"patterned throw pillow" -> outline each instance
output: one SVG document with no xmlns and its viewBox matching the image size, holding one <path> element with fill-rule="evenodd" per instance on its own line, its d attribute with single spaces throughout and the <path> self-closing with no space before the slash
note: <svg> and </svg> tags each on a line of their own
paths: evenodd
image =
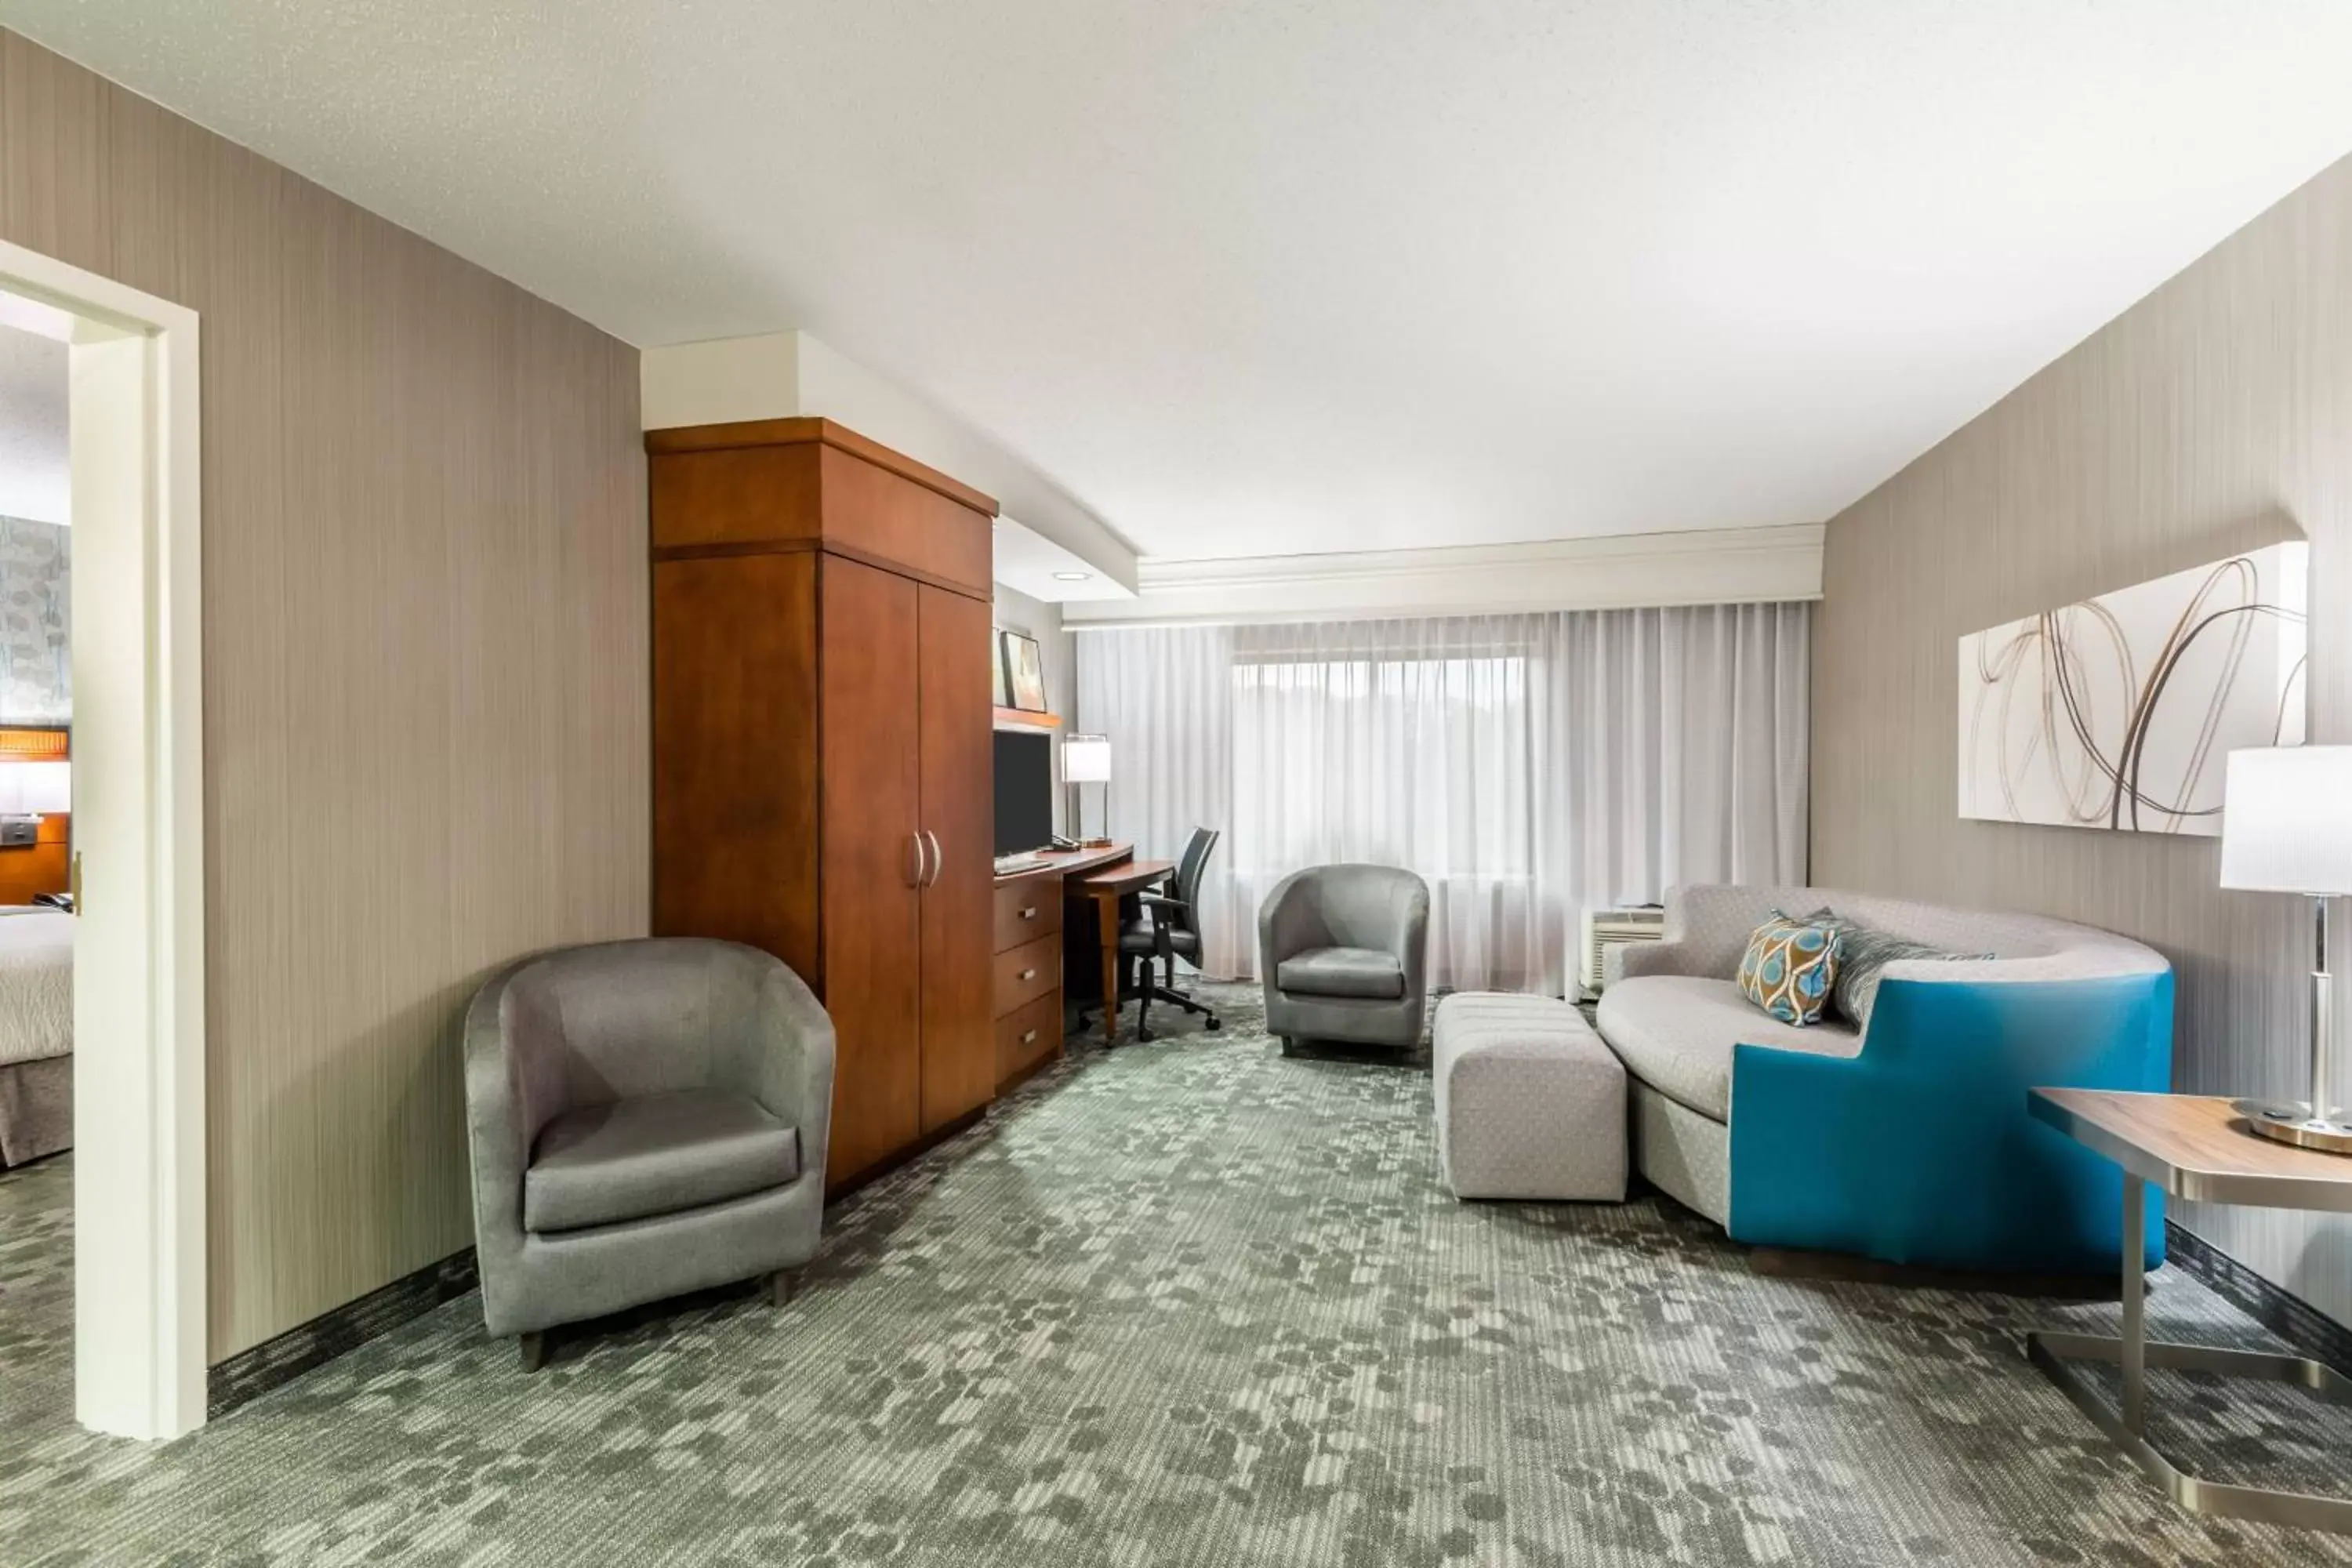
<svg viewBox="0 0 2352 1568">
<path fill-rule="evenodd" d="M 1825 907 L 1803 918 L 1803 922 L 1831 928 L 1840 937 L 1838 966 L 1832 990 L 1833 1009 L 1859 1030 L 1865 1031 L 1886 964 L 1906 960 L 1956 962 L 1990 961 L 1995 955 L 1990 952 L 1962 953 L 1938 949 L 1840 917 Z"/>
<path fill-rule="evenodd" d="M 1738 983 L 1743 996 L 1780 1022 L 1800 1026 L 1818 1022 L 1830 1002 L 1839 963 L 1840 932 L 1832 926 L 1797 921 L 1779 913 L 1753 931 L 1738 971 Z"/>
</svg>

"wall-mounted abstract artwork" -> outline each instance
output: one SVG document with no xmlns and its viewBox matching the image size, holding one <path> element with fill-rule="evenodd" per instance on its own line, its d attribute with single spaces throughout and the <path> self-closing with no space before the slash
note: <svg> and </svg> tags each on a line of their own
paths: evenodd
<svg viewBox="0 0 2352 1568">
<path fill-rule="evenodd" d="M 56 523 L 0 516 L 0 725 L 67 723 L 71 721 L 70 612 L 70 529 Z"/>
<path fill-rule="evenodd" d="M 1958 810 L 1963 818 L 2197 836 L 2220 835 L 2226 754 L 2231 749 L 2300 744 L 2305 737 L 2306 542 L 2279 543 L 1970 635 L 1958 643 Z"/>
</svg>

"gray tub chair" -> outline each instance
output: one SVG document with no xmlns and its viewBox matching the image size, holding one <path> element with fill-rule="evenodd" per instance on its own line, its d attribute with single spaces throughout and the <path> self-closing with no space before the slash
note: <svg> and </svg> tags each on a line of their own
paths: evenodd
<svg viewBox="0 0 2352 1568">
<path fill-rule="evenodd" d="M 478 1259 L 486 1326 L 494 1336 L 520 1335 L 525 1368 L 541 1364 L 545 1330 L 729 1282 L 768 1276 L 778 1305 L 790 1298 L 792 1270 L 812 1258 L 818 1246 L 835 1062 L 834 1026 L 808 987 L 781 961 L 750 947 L 703 939 L 653 939 L 573 948 L 526 962 L 483 987 L 466 1022 L 466 1079 Z"/>
<path fill-rule="evenodd" d="M 1430 896 L 1423 879 L 1403 868 L 1365 864 L 1344 864 L 1308 868 L 1287 877 L 1269 894 L 1259 913 L 1260 960 L 1268 1031 L 1281 1037 L 1286 1054 L 1300 1038 L 1391 1046 L 1410 1049 L 1423 1038 L 1426 997 L 1426 938 Z"/>
</svg>

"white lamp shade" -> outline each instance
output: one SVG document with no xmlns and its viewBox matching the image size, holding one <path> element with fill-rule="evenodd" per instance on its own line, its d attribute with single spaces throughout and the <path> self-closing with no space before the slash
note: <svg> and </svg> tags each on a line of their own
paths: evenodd
<svg viewBox="0 0 2352 1568">
<path fill-rule="evenodd" d="M 1110 778 L 1110 743 L 1107 737 L 1073 735 L 1065 741 L 1062 749 L 1063 779 L 1068 784 L 1108 783 Z"/>
<path fill-rule="evenodd" d="M 2236 751 L 2228 754 L 2220 883 L 2223 888 L 2333 896 L 2352 893 L 2352 746 L 2305 746 Z"/>
</svg>

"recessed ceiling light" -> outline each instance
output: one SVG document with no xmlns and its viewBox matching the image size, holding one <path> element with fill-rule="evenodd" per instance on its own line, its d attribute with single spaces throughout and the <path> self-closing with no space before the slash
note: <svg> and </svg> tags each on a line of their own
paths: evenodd
<svg viewBox="0 0 2352 1568">
<path fill-rule="evenodd" d="M 1056 571 L 1050 574 L 1054 580 L 1063 582 L 1084 582 L 1091 579 L 1092 573 L 1081 571 Z"/>
</svg>

